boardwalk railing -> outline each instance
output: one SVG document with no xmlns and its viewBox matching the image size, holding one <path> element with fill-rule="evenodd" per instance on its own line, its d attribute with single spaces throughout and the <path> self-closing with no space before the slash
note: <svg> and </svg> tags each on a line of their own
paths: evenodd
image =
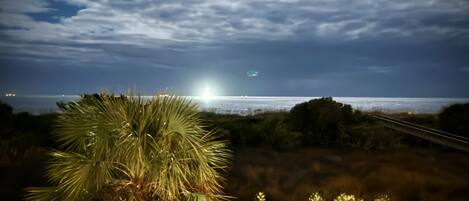
<svg viewBox="0 0 469 201">
<path fill-rule="evenodd" d="M 469 152 L 469 138 L 457 135 L 427 127 L 401 120 L 382 114 L 373 114 L 372 117 L 381 122 L 384 126 L 397 131 L 417 137 L 436 143 L 440 144 L 460 150 L 467 152 Z"/>
</svg>

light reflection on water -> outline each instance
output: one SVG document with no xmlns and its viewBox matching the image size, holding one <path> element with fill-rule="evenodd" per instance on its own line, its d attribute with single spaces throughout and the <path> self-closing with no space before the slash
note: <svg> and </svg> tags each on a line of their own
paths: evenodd
<svg viewBox="0 0 469 201">
<path fill-rule="evenodd" d="M 319 97 L 281 97 L 253 96 L 249 97 L 235 96 L 219 96 L 209 100 L 204 100 L 197 97 L 188 97 L 198 104 L 201 110 L 227 114 L 240 114 L 245 115 L 258 113 L 264 111 L 277 111 L 282 110 L 287 111 L 296 104 Z M 457 98 L 387 98 L 365 97 L 333 97 L 336 101 L 352 105 L 353 108 L 364 111 L 372 111 L 377 110 L 387 112 L 402 112 L 425 113 L 434 113 L 438 112 L 444 107 L 451 104 L 469 102 L 469 99 Z M 67 102 L 78 100 L 80 96 L 18 96 L 14 97 L 0 97 L 1 100 L 13 106 L 15 112 L 28 112 L 36 114 L 44 113 L 57 112 L 58 110 L 56 103 L 60 101 Z"/>
</svg>

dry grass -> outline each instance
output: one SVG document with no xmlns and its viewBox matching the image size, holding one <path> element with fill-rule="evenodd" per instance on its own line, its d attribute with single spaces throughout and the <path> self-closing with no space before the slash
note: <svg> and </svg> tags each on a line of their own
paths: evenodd
<svg viewBox="0 0 469 201">
<path fill-rule="evenodd" d="M 241 200 L 253 200 L 257 192 L 264 191 L 268 201 L 307 200 L 310 193 L 318 191 L 326 200 L 331 200 L 342 193 L 353 194 L 366 199 L 371 200 L 381 194 L 388 194 L 392 200 L 455 200 L 469 200 L 469 160 L 469 156 L 460 153 L 444 151 L 408 149 L 404 150 L 383 152 L 369 151 L 310 148 L 292 152 L 279 152 L 263 149 L 243 149 L 236 154 L 234 164 L 229 176 L 226 188 L 227 193 L 237 197 Z"/>
</svg>

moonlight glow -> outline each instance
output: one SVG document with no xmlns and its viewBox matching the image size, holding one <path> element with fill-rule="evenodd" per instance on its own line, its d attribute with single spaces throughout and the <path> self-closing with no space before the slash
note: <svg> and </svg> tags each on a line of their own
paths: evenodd
<svg viewBox="0 0 469 201">
<path fill-rule="evenodd" d="M 220 95 L 220 90 L 219 86 L 212 81 L 206 81 L 204 82 L 198 86 L 196 90 L 197 98 L 206 102 L 214 99 L 218 96 Z"/>
<path fill-rule="evenodd" d="M 200 99 L 208 101 L 208 100 L 212 100 L 215 96 L 213 90 L 209 87 L 205 87 L 205 88 L 202 93 L 200 97 Z"/>
</svg>

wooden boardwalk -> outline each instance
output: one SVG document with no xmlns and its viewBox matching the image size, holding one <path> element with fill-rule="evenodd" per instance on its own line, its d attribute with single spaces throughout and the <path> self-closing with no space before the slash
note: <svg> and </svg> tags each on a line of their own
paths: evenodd
<svg viewBox="0 0 469 201">
<path fill-rule="evenodd" d="M 462 151 L 469 152 L 469 138 L 434 129 L 423 126 L 416 124 L 404 121 L 382 114 L 372 114 L 371 116 L 373 117 L 381 123 L 386 127 L 397 131 L 417 137 L 436 143 L 457 149 Z"/>
</svg>

